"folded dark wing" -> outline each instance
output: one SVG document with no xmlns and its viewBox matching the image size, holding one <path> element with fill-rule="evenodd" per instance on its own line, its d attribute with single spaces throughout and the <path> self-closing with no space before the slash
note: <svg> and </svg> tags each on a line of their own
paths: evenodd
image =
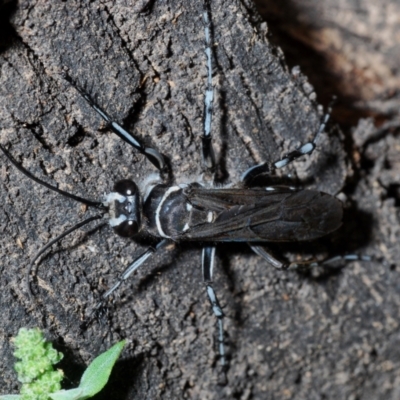
<svg viewBox="0 0 400 400">
<path fill-rule="evenodd" d="M 341 225 L 342 213 L 342 205 L 340 201 L 330 195 L 320 192 L 311 190 L 293 191 L 286 189 L 269 192 L 263 189 L 221 189 L 209 190 L 202 188 L 197 188 L 187 193 L 188 199 L 194 207 L 202 208 L 213 212 L 212 222 L 201 224 L 189 229 L 182 233 L 181 240 L 241 241 L 247 241 L 284 242 L 312 240 L 325 235 L 335 230 Z"/>
</svg>

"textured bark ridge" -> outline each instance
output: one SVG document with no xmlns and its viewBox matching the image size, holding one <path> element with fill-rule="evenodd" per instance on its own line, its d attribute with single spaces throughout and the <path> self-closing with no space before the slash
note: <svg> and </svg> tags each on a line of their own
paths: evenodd
<svg viewBox="0 0 400 400">
<path fill-rule="evenodd" d="M 321 2 L 317 0 L 286 0 L 278 2 L 267 0 L 256 0 L 257 7 L 273 32 L 273 41 L 281 46 L 289 64 L 300 65 L 303 72 L 308 75 L 318 94 L 318 100 L 326 102 L 333 94 L 340 95 L 340 100 L 335 109 L 335 117 L 348 127 L 356 125 L 360 117 L 372 116 L 377 122 L 398 116 L 400 105 L 400 76 L 399 72 L 400 58 L 399 32 L 400 28 L 400 4 L 392 0 L 384 0 L 378 3 L 367 0 L 356 1 L 348 0 L 339 1 L 329 0 Z"/>
<path fill-rule="evenodd" d="M 352 99 L 352 110 L 361 102 L 379 118 L 378 123 L 350 115 L 346 135 L 332 125 L 319 139 L 313 156 L 297 161 L 282 173 L 303 186 L 340 196 L 346 207 L 343 225 L 337 232 L 317 242 L 273 247 L 274 252 L 292 257 L 321 257 L 354 251 L 379 258 L 371 263 L 351 263 L 342 269 L 305 273 L 276 271 L 242 245 L 230 244 L 218 246 L 215 287 L 224 307 L 230 365 L 225 386 L 219 385 L 215 343 L 216 325 L 207 300 L 200 270 L 201 245 L 178 243 L 155 256 L 140 269 L 115 299 L 102 323 L 96 321 L 83 333 L 79 327 L 101 294 L 132 259 L 152 243 L 143 239 L 132 241 L 116 237 L 108 226 L 90 226 L 66 238 L 43 258 L 33 277 L 36 305 L 28 300 L 25 285 L 26 268 L 40 247 L 93 211 L 54 194 L 24 177 L 0 154 L 0 277 L 2 322 L 0 332 L 0 393 L 16 391 L 11 340 L 20 326 L 40 326 L 66 356 L 61 365 L 73 386 L 78 382 L 85 363 L 122 337 L 130 341 L 108 387 L 99 398 L 130 399 L 302 399 L 375 398 L 395 399 L 399 398 L 399 267 L 399 168 L 398 66 L 384 61 L 386 53 L 379 55 L 392 75 L 379 75 L 380 87 L 347 76 L 346 63 L 338 73 L 349 95 L 335 87 L 329 92 L 315 92 L 290 51 L 291 33 L 299 24 L 290 2 L 283 2 L 288 11 L 265 2 L 263 10 L 288 22 L 271 36 L 289 44 L 289 69 L 283 51 L 269 42 L 270 31 L 249 2 L 217 0 L 211 2 L 216 63 L 214 74 L 215 92 L 213 134 L 222 171 L 221 184 L 234 184 L 248 167 L 265 160 L 273 161 L 309 140 L 318 127 L 323 112 L 317 101 L 325 102 L 332 92 Z M 119 179 L 131 178 L 140 183 L 156 170 L 148 161 L 112 134 L 89 106 L 59 75 L 64 70 L 89 92 L 110 115 L 168 158 L 175 182 L 194 182 L 201 176 L 201 137 L 206 70 L 201 1 L 142 1 L 50 2 L 43 0 L 3 4 L 7 21 L 0 45 L 0 140 L 24 167 L 49 182 L 83 197 L 97 199 Z M 303 14 L 323 30 L 329 21 L 308 4 Z M 395 50 L 382 32 L 395 24 L 382 17 L 379 43 Z M 343 2 L 349 29 L 353 17 L 359 22 L 363 16 Z M 326 69 L 313 62 L 312 82 L 323 81 Z M 326 52 L 339 61 L 335 47 L 326 46 Z M 343 98 L 339 98 L 338 115 L 344 121 Z M 361 59 L 369 46 L 354 54 Z M 373 37 L 375 28 L 365 29 Z M 387 0 L 388 10 L 396 7 Z"/>
</svg>

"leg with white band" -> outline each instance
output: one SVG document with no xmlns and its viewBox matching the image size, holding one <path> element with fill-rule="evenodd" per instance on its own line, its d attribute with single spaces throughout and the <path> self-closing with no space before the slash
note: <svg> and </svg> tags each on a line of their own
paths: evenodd
<svg viewBox="0 0 400 400">
<path fill-rule="evenodd" d="M 316 147 L 316 141 L 318 137 L 325 129 L 330 117 L 332 109 L 333 100 L 329 106 L 327 111 L 323 117 L 320 125 L 313 139 L 309 142 L 301 146 L 297 149 L 288 153 L 280 159 L 276 161 L 271 163 L 267 162 L 254 166 L 245 171 L 241 178 L 241 179 L 246 185 L 250 184 L 253 179 L 260 175 L 264 173 L 271 174 L 274 170 L 282 168 L 286 166 L 298 158 L 305 155 L 311 155 Z"/>
<path fill-rule="evenodd" d="M 221 307 L 215 292 L 212 286 L 212 281 L 214 264 L 215 256 L 215 246 L 208 246 L 203 248 L 202 255 L 202 263 L 203 279 L 206 285 L 207 294 L 211 304 L 212 310 L 214 314 L 217 319 L 218 327 L 218 346 L 221 366 L 226 367 L 225 343 L 225 339 L 223 323 L 224 314 Z"/>
</svg>

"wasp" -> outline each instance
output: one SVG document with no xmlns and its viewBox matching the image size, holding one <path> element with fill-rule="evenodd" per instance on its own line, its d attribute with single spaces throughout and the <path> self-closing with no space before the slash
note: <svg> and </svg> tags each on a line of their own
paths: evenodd
<svg viewBox="0 0 400 400">
<path fill-rule="evenodd" d="M 83 220 L 45 245 L 33 259 L 27 271 L 28 293 L 32 294 L 29 284 L 31 269 L 38 258 L 53 244 L 82 226 L 99 219 L 106 219 L 117 235 L 128 238 L 147 236 L 159 241 L 156 245 L 150 247 L 135 259 L 122 273 L 116 282 L 101 296 L 92 313 L 98 312 L 105 304 L 108 298 L 122 285 L 125 280 L 156 252 L 173 242 L 198 242 L 202 244 L 202 271 L 208 297 L 214 314 L 218 322 L 218 343 L 221 365 L 226 366 L 225 335 L 223 323 L 224 313 L 212 284 L 216 246 L 220 242 L 243 242 L 275 268 L 286 269 L 291 265 L 278 260 L 264 247 L 265 243 L 311 241 L 320 238 L 338 229 L 342 225 L 343 205 L 337 198 L 317 190 L 303 190 L 287 186 L 253 187 L 252 182 L 261 175 L 270 175 L 301 157 L 309 155 L 315 150 L 318 137 L 325 129 L 330 117 L 331 106 L 323 117 L 319 128 L 311 140 L 273 162 L 266 162 L 252 167 L 244 172 L 237 186 L 223 188 L 197 182 L 176 183 L 170 180 L 168 172 L 169 167 L 165 156 L 155 148 L 146 147 L 139 138 L 132 134 L 97 105 L 93 98 L 72 79 L 69 74 L 63 72 L 62 76 L 76 89 L 116 135 L 146 157 L 159 172 L 159 179 L 146 179 L 140 185 L 129 178 L 116 182 L 112 191 L 99 200 L 90 200 L 59 189 L 36 177 L 18 163 L 4 146 L 0 145 L 0 151 L 27 177 L 55 192 L 99 210 L 99 214 Z M 202 142 L 202 154 L 204 170 L 211 175 L 216 172 L 216 159 L 212 143 L 212 122 L 214 91 L 212 82 L 213 72 L 213 54 L 211 42 L 211 24 L 209 4 L 206 0 L 203 14 L 207 76 L 204 103 L 204 114 Z M 344 260 L 360 259 L 356 254 L 338 257 Z M 327 264 L 330 260 L 309 265 Z"/>
</svg>

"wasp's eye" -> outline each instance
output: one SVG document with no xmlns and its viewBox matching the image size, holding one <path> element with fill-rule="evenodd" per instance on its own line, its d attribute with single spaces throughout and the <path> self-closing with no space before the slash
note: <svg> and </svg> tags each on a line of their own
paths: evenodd
<svg viewBox="0 0 400 400">
<path fill-rule="evenodd" d="M 139 227 L 138 223 L 136 221 L 128 220 L 114 227 L 114 230 L 119 236 L 124 237 L 132 237 L 136 235 L 138 233 Z"/>
<path fill-rule="evenodd" d="M 130 196 L 134 195 L 137 191 L 138 190 L 137 186 L 133 181 L 127 179 L 116 182 L 114 186 L 114 191 L 124 196 Z"/>
</svg>

